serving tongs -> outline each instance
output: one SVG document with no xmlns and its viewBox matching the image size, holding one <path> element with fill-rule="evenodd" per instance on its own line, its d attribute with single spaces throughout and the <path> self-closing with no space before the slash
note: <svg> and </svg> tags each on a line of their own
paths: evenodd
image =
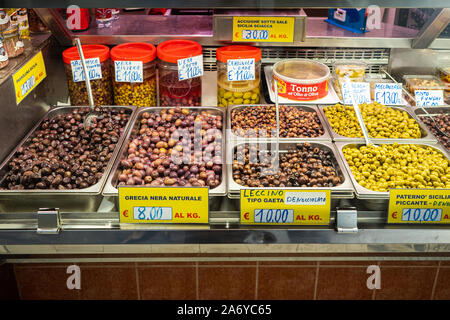
<svg viewBox="0 0 450 320">
<path fill-rule="evenodd" d="M 86 115 L 84 120 L 83 123 L 84 129 L 86 130 L 91 127 L 93 120 L 97 118 L 101 115 L 99 112 L 95 111 L 95 107 L 92 92 L 89 76 L 89 73 L 87 72 L 87 68 L 82 48 L 81 43 L 79 38 L 75 38 L 75 43 L 77 47 L 80 58 L 82 65 L 83 71 L 85 78 L 86 87 L 91 111 Z"/>
<path fill-rule="evenodd" d="M 379 147 L 373 143 L 370 138 L 366 127 L 364 123 L 363 119 L 358 103 L 357 103 L 351 83 L 350 79 L 347 74 L 346 76 L 345 74 L 344 79 L 344 80 L 349 90 L 352 101 L 353 106 L 358 120 L 363 133 L 366 144 L 367 145 L 372 145 L 375 147 Z"/>
</svg>

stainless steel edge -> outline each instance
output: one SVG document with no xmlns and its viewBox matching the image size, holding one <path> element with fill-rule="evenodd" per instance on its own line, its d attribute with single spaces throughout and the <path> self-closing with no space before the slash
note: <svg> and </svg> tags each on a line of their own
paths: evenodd
<svg viewBox="0 0 450 320">
<path fill-rule="evenodd" d="M 299 137 L 285 138 L 279 138 L 279 142 L 304 141 L 320 141 L 331 142 L 332 140 L 331 136 L 329 132 L 324 123 L 325 121 L 319 111 L 317 105 L 300 105 L 280 104 L 280 106 L 289 106 L 306 111 L 311 112 L 316 112 L 316 113 L 323 128 L 324 134 L 318 137 L 307 137 L 303 138 Z M 252 107 L 261 106 L 264 104 L 256 104 L 254 105 L 233 105 L 227 108 L 227 117 L 228 123 L 227 128 L 227 132 L 229 135 L 229 140 L 236 141 L 253 141 L 257 142 L 260 138 L 249 138 L 238 136 L 234 133 L 231 127 L 231 120 L 232 111 L 236 109 L 242 109 L 248 107 Z M 261 138 L 268 141 L 274 142 L 276 141 L 276 137 Z M 274 105 L 272 102 L 265 105 Z"/>
<path fill-rule="evenodd" d="M 171 109 L 171 107 L 141 107 L 137 109 L 130 125 L 131 126 L 117 155 L 114 163 L 112 166 L 103 191 L 103 196 L 118 197 L 118 189 L 113 185 L 113 181 L 118 173 L 118 168 L 126 150 L 132 135 L 139 124 L 138 121 L 143 112 L 158 112 L 156 111 Z M 222 180 L 219 186 L 209 191 L 209 196 L 222 196 L 226 195 L 227 186 L 226 171 L 226 161 L 225 154 L 227 137 L 226 136 L 226 116 L 223 108 L 211 106 L 213 107 L 180 107 L 192 110 L 203 111 L 214 110 L 222 115 L 222 132 L 223 136 L 222 141 L 222 158 L 223 162 L 222 167 Z"/>
<path fill-rule="evenodd" d="M 387 106 L 391 108 L 407 112 L 409 116 L 417 122 L 421 130 L 423 137 L 418 139 L 386 138 L 371 138 L 373 143 L 378 144 L 391 143 L 396 142 L 400 144 L 423 143 L 428 143 L 437 144 L 438 142 L 430 130 L 418 119 L 416 115 L 409 110 L 410 107 L 401 106 L 403 107 Z M 324 109 L 327 105 L 322 105 L 318 107 L 323 117 L 324 118 L 332 139 L 335 142 L 341 142 L 354 141 L 360 143 L 364 143 L 364 138 L 350 137 L 343 136 L 335 132 L 332 127 L 326 116 Z"/>
<path fill-rule="evenodd" d="M 344 178 L 344 182 L 338 186 L 332 187 L 319 187 L 315 188 L 305 187 L 270 187 L 270 189 L 283 190 L 295 189 L 310 190 L 331 190 L 332 199 L 354 199 L 354 190 L 353 185 L 347 172 L 344 168 L 344 164 L 332 142 L 320 141 L 292 141 L 286 142 L 280 142 L 280 151 L 288 150 L 286 148 L 294 145 L 298 143 L 310 142 L 312 146 L 326 147 L 332 151 L 337 166 L 336 170 L 339 170 Z M 228 180 L 228 196 L 232 199 L 240 198 L 240 189 L 251 189 L 253 188 L 243 186 L 236 183 L 233 178 L 232 169 L 232 161 L 227 162 Z M 234 151 L 237 146 L 249 143 L 249 141 L 241 141 L 227 147 L 232 148 L 231 152 L 234 156 Z M 259 140 L 263 143 L 265 142 L 269 143 L 269 141 Z"/>
<path fill-rule="evenodd" d="M 433 42 L 442 32 L 446 28 L 450 21 L 450 8 L 443 8 L 439 9 L 435 9 L 432 15 L 421 29 L 419 33 L 416 38 L 412 41 L 411 48 L 416 49 L 421 49 L 428 48 Z"/>
<path fill-rule="evenodd" d="M 345 142 L 335 142 L 336 147 L 338 152 L 340 156 L 343 161 L 345 168 L 353 184 L 357 199 L 370 200 L 389 200 L 389 192 L 378 192 L 370 190 L 361 186 L 356 180 L 345 158 L 342 150 L 344 147 L 352 145 L 358 147 L 364 145 L 364 143 L 352 141 Z M 423 143 L 414 143 L 414 144 L 423 146 L 427 146 L 436 149 L 449 159 L 449 155 L 445 149 L 441 145 L 437 144 Z M 392 144 L 396 142 L 386 143 L 387 144 Z"/>
</svg>

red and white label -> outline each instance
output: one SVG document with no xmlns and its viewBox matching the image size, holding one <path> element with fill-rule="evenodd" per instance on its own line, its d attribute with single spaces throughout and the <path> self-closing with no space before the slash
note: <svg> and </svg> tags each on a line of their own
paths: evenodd
<svg viewBox="0 0 450 320">
<path fill-rule="evenodd" d="M 278 86 L 278 93 L 281 97 L 293 100 L 300 100 L 307 101 L 320 99 L 326 97 L 328 93 L 328 80 L 319 83 L 311 84 L 298 84 L 285 81 L 275 76 L 274 75 L 274 79 L 277 80 Z"/>
</svg>

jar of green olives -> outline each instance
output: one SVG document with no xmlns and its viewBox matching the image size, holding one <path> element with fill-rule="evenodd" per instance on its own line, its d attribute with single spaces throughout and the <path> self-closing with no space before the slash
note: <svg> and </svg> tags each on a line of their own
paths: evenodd
<svg viewBox="0 0 450 320">
<path fill-rule="evenodd" d="M 141 107 L 146 106 L 156 106 L 156 49 L 154 45 L 147 43 L 126 43 L 118 45 L 111 49 L 111 56 L 112 68 L 114 71 L 113 83 L 114 93 L 114 101 L 116 105 L 127 106 L 129 105 Z"/>
<path fill-rule="evenodd" d="M 220 107 L 226 107 L 230 105 L 249 104 L 260 104 L 260 80 L 261 58 L 261 50 L 255 47 L 240 45 L 232 45 L 219 48 L 216 52 L 218 78 L 217 79 L 218 86 L 217 91 L 217 105 Z"/>
<path fill-rule="evenodd" d="M 97 107 L 102 105 L 109 106 L 113 104 L 112 88 L 110 64 L 109 60 L 110 56 L 110 50 L 107 46 L 101 45 L 83 45 L 82 48 L 84 57 L 86 61 L 86 66 L 89 76 L 94 103 Z M 72 47 L 63 51 L 63 59 L 65 66 L 71 105 L 76 106 L 88 106 L 89 103 L 84 74 L 78 51 L 76 47 Z"/>
</svg>

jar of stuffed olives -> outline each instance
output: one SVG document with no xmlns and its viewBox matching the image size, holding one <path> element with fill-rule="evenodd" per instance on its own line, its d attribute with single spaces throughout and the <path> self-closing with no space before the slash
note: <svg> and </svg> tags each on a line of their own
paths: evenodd
<svg viewBox="0 0 450 320">
<path fill-rule="evenodd" d="M 217 105 L 221 107 L 226 107 L 230 105 L 247 104 L 260 104 L 260 80 L 261 58 L 261 50 L 255 47 L 242 45 L 232 45 L 219 48 L 216 52 L 217 66 Z"/>
<path fill-rule="evenodd" d="M 111 73 L 109 58 L 110 58 L 110 51 L 108 47 L 103 45 L 83 45 L 82 48 L 89 76 L 95 106 L 106 105 L 108 106 L 113 104 Z M 89 104 L 84 75 L 78 51 L 76 47 L 72 47 L 63 51 L 63 58 L 65 66 L 71 105 L 77 106 L 79 105 L 88 106 Z"/>
<path fill-rule="evenodd" d="M 141 107 L 146 106 L 156 106 L 156 49 L 154 45 L 147 43 L 126 43 L 116 46 L 111 49 L 111 57 L 112 67 L 114 71 L 113 83 L 114 91 L 114 101 L 116 105 L 124 106 L 128 105 Z"/>
</svg>

